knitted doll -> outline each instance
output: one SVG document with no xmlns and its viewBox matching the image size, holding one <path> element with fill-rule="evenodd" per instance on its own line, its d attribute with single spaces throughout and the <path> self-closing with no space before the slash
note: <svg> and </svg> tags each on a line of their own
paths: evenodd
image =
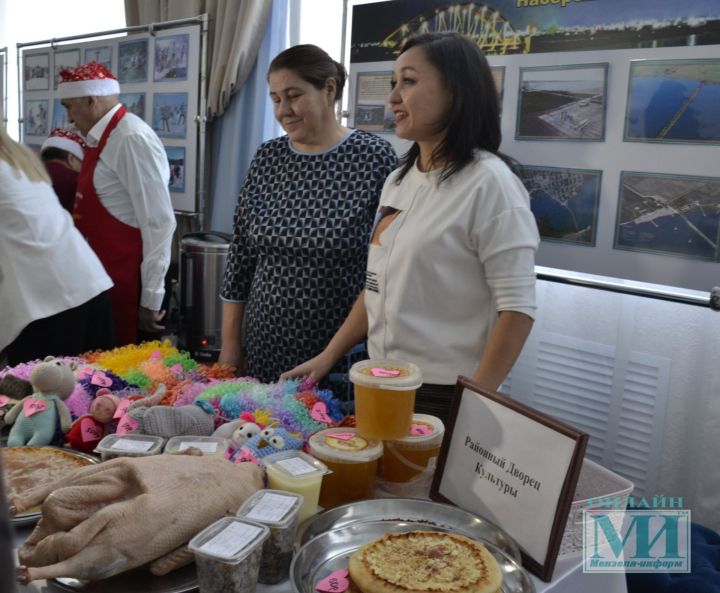
<svg viewBox="0 0 720 593">
<path fill-rule="evenodd" d="M 103 437 L 110 432 L 115 413 L 121 400 L 108 389 L 104 388 L 97 391 L 96 396 L 91 405 L 89 413 L 82 416 L 75 421 L 66 436 L 66 440 L 73 449 L 86 452 L 92 452 Z"/>
<path fill-rule="evenodd" d="M 8 438 L 8 446 L 44 446 L 55 442 L 58 425 L 61 433 L 67 433 L 71 426 L 71 414 L 63 402 L 75 389 L 75 378 L 71 368 L 53 357 L 47 357 L 44 362 L 34 367 L 30 374 L 30 381 L 34 391 L 32 395 L 26 397 L 6 414 L 5 423 L 13 425 Z"/>
</svg>

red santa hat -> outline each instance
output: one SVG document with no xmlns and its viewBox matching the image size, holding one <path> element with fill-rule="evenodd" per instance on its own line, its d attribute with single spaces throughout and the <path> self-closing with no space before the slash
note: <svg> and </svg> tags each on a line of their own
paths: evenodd
<svg viewBox="0 0 720 593">
<path fill-rule="evenodd" d="M 102 65 L 93 61 L 71 69 L 61 69 L 60 74 L 60 80 L 58 86 L 58 98 L 67 99 L 91 96 L 119 95 L 120 89 L 117 79 Z"/>
<path fill-rule="evenodd" d="M 57 128 L 52 131 L 47 139 L 43 143 L 41 149 L 41 153 L 48 148 L 55 147 L 66 151 L 72 154 L 82 161 L 84 157 L 84 151 L 87 145 L 83 139 L 79 135 L 67 130 Z"/>
</svg>

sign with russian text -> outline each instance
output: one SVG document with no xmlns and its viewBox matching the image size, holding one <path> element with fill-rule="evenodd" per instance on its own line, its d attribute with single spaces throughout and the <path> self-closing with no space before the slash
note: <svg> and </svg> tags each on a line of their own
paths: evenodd
<svg viewBox="0 0 720 593">
<path fill-rule="evenodd" d="M 509 534 L 520 546 L 525 566 L 546 581 L 551 578 L 578 478 L 588 438 L 586 434 L 500 394 L 484 390 L 468 379 L 461 377 L 458 382 L 449 423 L 430 497 L 451 503 L 494 522 Z"/>
</svg>

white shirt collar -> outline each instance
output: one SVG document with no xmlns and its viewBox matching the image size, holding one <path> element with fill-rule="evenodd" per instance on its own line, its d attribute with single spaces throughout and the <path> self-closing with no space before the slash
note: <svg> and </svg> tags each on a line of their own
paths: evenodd
<svg viewBox="0 0 720 593">
<path fill-rule="evenodd" d="M 86 142 L 91 146 L 97 146 L 105 130 L 114 114 L 123 105 L 119 103 L 113 107 L 90 129 L 86 137 Z"/>
</svg>

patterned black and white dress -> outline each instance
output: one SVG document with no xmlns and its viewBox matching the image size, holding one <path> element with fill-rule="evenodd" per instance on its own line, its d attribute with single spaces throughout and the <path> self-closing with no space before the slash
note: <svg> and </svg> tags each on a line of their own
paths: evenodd
<svg viewBox="0 0 720 593">
<path fill-rule="evenodd" d="M 398 165 L 395 153 L 388 141 L 356 129 L 345 140 L 325 152 L 308 154 L 295 151 L 286 135 L 263 143 L 254 157 L 240 193 L 235 211 L 233 240 L 230 246 L 221 296 L 224 300 L 245 303 L 245 319 L 248 374 L 264 382 L 276 382 L 281 373 L 320 353 L 346 317 L 363 286 L 370 233 L 385 177 Z"/>
</svg>

